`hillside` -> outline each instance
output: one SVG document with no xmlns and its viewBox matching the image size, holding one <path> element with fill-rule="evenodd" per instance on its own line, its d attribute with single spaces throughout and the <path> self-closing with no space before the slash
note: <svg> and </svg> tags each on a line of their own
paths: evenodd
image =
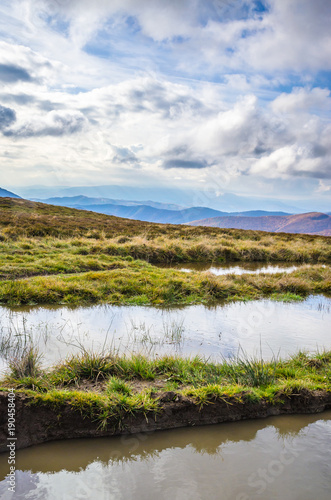
<svg viewBox="0 0 331 500">
<path fill-rule="evenodd" d="M 1 188 L 0 189 L 0 197 L 18 198 L 20 198 L 19 196 L 5 189 Z"/>
<path fill-rule="evenodd" d="M 160 237 L 178 238 L 179 234 L 182 239 L 191 241 L 200 236 L 207 240 L 211 238 L 217 242 L 217 238 L 229 237 L 231 239 L 256 241 L 257 237 L 254 231 L 239 231 L 235 229 L 221 229 L 216 226 L 208 227 L 191 227 L 191 225 L 181 225 L 153 223 L 108 215 L 80 209 L 53 205 L 16 198 L 0 198 L 0 231 L 9 237 L 26 236 L 42 236 L 65 237 L 81 236 L 98 237 L 97 235 L 109 238 L 115 238 L 121 236 L 133 237 L 138 236 L 148 237 L 149 240 Z M 219 219 L 239 220 L 241 217 L 218 217 L 206 220 L 213 221 Z M 282 235 L 274 236 L 275 243 L 284 239 Z M 244 221 L 260 219 L 255 217 L 242 217 Z M 299 238 L 307 242 L 307 237 L 303 236 Z M 267 219 L 272 217 L 263 217 L 262 219 Z M 192 226 L 200 224 L 192 223 Z M 234 246 L 228 241 L 229 245 Z"/>
<path fill-rule="evenodd" d="M 330 293 L 331 268 L 320 264 L 331 262 L 330 238 L 320 236 L 280 234 L 232 229 L 221 229 L 213 227 L 157 224 L 132 220 L 64 207 L 55 206 L 12 198 L 0 198 L 0 303 L 9 305 L 66 303 L 71 304 L 102 303 L 144 305 L 211 303 L 220 300 L 257 298 L 269 296 L 280 298 L 305 296 L 309 293 Z M 215 263 L 224 261 L 267 262 L 281 261 L 307 263 L 291 274 L 277 273 L 273 275 L 230 275 L 218 277 L 208 273 L 196 272 L 186 273 L 164 265 L 179 262 L 210 262 Z"/>
<path fill-rule="evenodd" d="M 310 234 L 329 236 L 331 235 L 331 216 L 321 213 L 314 212 L 310 213 L 282 216 L 244 217 L 240 216 L 234 217 L 217 217 L 193 221 L 188 224 L 193 226 L 201 226 L 225 228 L 231 228 L 262 231 Z"/>
<path fill-rule="evenodd" d="M 198 262 L 225 261 L 271 261 L 328 262 L 331 258 L 329 238 L 302 234 L 271 233 L 256 231 L 226 228 L 152 223 L 116 217 L 89 211 L 51 205 L 14 198 L 0 198 L 0 242 L 32 239 L 38 248 L 43 248 L 41 255 L 46 257 L 48 249 L 42 242 L 49 239 L 56 248 L 66 248 L 66 244 L 56 243 L 57 238 L 66 241 L 75 254 L 92 262 L 93 256 L 99 253 L 110 255 L 130 256 L 147 260 L 151 262 L 177 262 L 194 261 Z M 25 251 L 18 250 L 18 255 L 24 254 L 24 258 L 29 255 L 29 242 Z M 244 221 L 257 219 L 242 217 Z M 227 219 L 236 220 L 241 217 L 230 217 Z M 14 253 L 12 248 L 8 254 Z"/>
</svg>

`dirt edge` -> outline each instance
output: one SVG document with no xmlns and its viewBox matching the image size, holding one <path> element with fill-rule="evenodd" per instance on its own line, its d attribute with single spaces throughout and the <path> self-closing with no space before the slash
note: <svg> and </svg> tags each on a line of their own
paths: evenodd
<svg viewBox="0 0 331 500">
<path fill-rule="evenodd" d="M 156 415 L 152 413 L 145 415 L 141 414 L 126 416 L 119 427 L 118 422 L 110 422 L 106 430 L 98 429 L 98 423 L 82 416 L 79 411 L 73 410 L 68 402 L 57 408 L 44 404 L 36 406 L 29 404 L 32 397 L 18 392 L 15 399 L 16 408 L 15 423 L 16 450 L 49 441 L 85 437 L 99 437 L 146 432 L 192 426 L 197 426 L 250 419 L 254 419 L 285 414 L 308 414 L 319 413 L 331 408 L 331 392 L 323 391 L 311 391 L 304 389 L 282 397 L 281 402 L 274 404 L 264 400 L 257 402 L 238 401 L 238 396 L 233 398 L 215 399 L 201 406 L 194 400 L 172 392 L 165 392 L 159 395 L 159 411 Z M 0 452 L 7 451 L 8 426 L 7 422 L 8 400 L 8 392 L 0 392 Z"/>
</svg>

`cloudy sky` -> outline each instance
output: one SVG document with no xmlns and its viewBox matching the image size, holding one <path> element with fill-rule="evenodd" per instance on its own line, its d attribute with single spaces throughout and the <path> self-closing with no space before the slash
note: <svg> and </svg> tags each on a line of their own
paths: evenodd
<svg viewBox="0 0 331 500">
<path fill-rule="evenodd" d="M 110 184 L 195 189 L 220 195 L 228 193 L 252 197 L 269 197 L 326 210 L 331 200 L 331 0 L 1 0 L 0 7 L 0 186 L 60 185 L 69 186 Z"/>
</svg>

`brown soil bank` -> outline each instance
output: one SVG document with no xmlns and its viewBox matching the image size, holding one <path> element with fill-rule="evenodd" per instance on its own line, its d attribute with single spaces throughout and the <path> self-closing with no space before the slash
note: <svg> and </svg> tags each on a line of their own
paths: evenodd
<svg viewBox="0 0 331 500">
<path fill-rule="evenodd" d="M 128 415 L 120 421 L 109 422 L 107 428 L 102 430 L 98 424 L 71 407 L 70 403 L 66 403 L 55 408 L 43 403 L 37 406 L 30 404 L 32 399 L 29 395 L 17 392 L 15 400 L 16 405 L 15 424 L 16 449 L 22 448 L 52 440 L 86 437 L 96 437 L 143 432 L 149 432 L 174 428 L 221 423 L 286 414 L 318 413 L 331 408 L 331 392 L 326 391 L 301 389 L 292 391 L 289 395 L 281 395 L 277 403 L 271 403 L 266 400 L 251 402 L 245 400 L 245 393 L 240 397 L 215 397 L 203 405 L 199 405 L 195 400 L 172 392 L 165 392 L 158 396 L 158 411 L 145 414 Z M 7 452 L 8 422 L 7 424 L 8 392 L 0 392 L 0 452 Z"/>
</svg>

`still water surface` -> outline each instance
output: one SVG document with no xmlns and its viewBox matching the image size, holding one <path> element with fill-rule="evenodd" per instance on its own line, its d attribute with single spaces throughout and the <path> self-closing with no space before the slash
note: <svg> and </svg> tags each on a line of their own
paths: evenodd
<svg viewBox="0 0 331 500">
<path fill-rule="evenodd" d="M 225 263 L 214 264 L 206 263 L 177 263 L 158 266 L 160 267 L 173 268 L 185 272 L 190 272 L 194 271 L 207 272 L 217 275 L 236 274 L 236 275 L 247 274 L 259 274 L 263 273 L 267 274 L 284 273 L 290 273 L 298 269 L 303 266 L 307 266 L 307 264 L 295 264 L 287 262 L 270 263 L 256 262 L 227 262 Z"/>
<path fill-rule="evenodd" d="M 7 454 L 0 454 L 0 497 L 4 500 L 72 500 L 92 499 L 97 500 L 250 500 L 331 500 L 331 411 L 317 415 L 307 415 L 274 417 L 263 420 L 248 421 L 195 428 L 180 429 L 112 438 L 84 439 L 48 443 L 17 451 L 16 493 L 14 497 L 8 492 L 5 477 L 8 472 Z"/>
<path fill-rule="evenodd" d="M 15 339 L 21 338 L 23 331 L 33 337 L 43 355 L 44 364 L 49 365 L 83 348 L 97 351 L 112 348 L 124 353 L 141 352 L 146 354 L 161 355 L 165 353 L 176 353 L 186 356 L 197 354 L 217 360 L 234 356 L 241 350 L 250 356 L 262 354 L 265 359 L 270 359 L 274 356 L 286 357 L 300 350 L 312 351 L 327 349 L 331 349 L 331 299 L 323 296 L 311 296 L 304 301 L 287 303 L 266 300 L 228 303 L 211 308 L 201 305 L 167 309 L 153 307 L 101 305 L 97 306 L 72 308 L 64 307 L 44 307 L 11 309 L 0 307 L 0 340 L 4 341 L 8 336 Z"/>
</svg>

